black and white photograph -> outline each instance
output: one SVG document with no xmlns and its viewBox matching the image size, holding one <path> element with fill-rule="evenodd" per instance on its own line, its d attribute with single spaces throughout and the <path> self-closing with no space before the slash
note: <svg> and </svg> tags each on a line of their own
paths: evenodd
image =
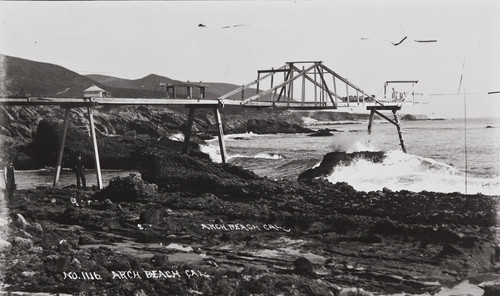
<svg viewBox="0 0 500 296">
<path fill-rule="evenodd" d="M 0 295 L 156 296 L 171 295 L 446 296 L 500 296 L 500 0 L 416 0 L 208 1 L 0 1 L 0 264 Z"/>
</svg>

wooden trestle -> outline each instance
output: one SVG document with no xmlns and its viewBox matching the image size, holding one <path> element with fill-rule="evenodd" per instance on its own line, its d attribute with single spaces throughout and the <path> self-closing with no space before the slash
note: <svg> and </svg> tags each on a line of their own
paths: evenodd
<svg viewBox="0 0 500 296">
<path fill-rule="evenodd" d="M 368 126 L 368 134 L 371 134 L 372 122 L 373 122 L 374 114 L 376 114 L 396 126 L 400 142 L 400 145 L 404 153 L 408 153 L 407 152 L 404 141 L 403 134 L 397 113 L 397 111 L 401 109 L 401 106 L 397 105 L 378 105 L 374 106 L 367 106 L 367 110 L 370 110 L 370 114 Z M 394 119 L 393 120 L 389 118 L 385 115 L 378 111 L 387 110 L 392 111 Z"/>
<path fill-rule="evenodd" d="M 43 97 L 9 98 L 0 98 L 0 105 L 9 106 L 37 106 L 46 105 L 58 106 L 66 110 L 56 166 L 56 171 L 53 185 L 57 186 L 59 180 L 71 109 L 85 107 L 87 111 L 97 178 L 98 188 L 103 188 L 93 110 L 98 106 L 138 105 L 142 106 L 177 105 L 184 105 L 189 111 L 184 140 L 184 152 L 189 154 L 189 147 L 196 108 L 210 108 L 214 110 L 222 163 L 226 162 L 227 158 L 223 135 L 223 128 L 220 109 L 227 105 L 255 108 L 279 107 L 288 109 L 311 110 L 338 109 L 337 107 L 348 107 L 351 99 L 349 90 L 357 92 L 355 98 L 357 103 L 374 102 L 381 105 L 367 106 L 367 110 L 371 110 L 368 130 L 370 134 L 374 113 L 396 125 L 402 149 L 406 153 L 401 127 L 396 113 L 402 106 L 386 106 L 349 81 L 324 65 L 321 61 L 297 61 L 295 62 L 288 62 L 280 68 L 268 70 L 259 70 L 257 79 L 215 99 L 205 99 L 205 92 L 206 85 L 201 83 L 184 83 L 174 84 L 162 83 L 166 88 L 166 98 L 51 98 Z M 314 100 L 306 101 L 306 81 L 312 84 Z M 297 80 L 301 81 L 300 99 L 294 100 L 294 83 Z M 177 87 L 186 88 L 188 99 L 177 99 Z M 256 85 L 256 93 L 249 97 L 245 97 L 245 90 L 250 91 L 252 85 Z M 263 80 L 270 78 L 270 88 L 261 91 Z M 378 111 L 391 110 L 395 119 L 392 120 Z M 338 92 L 342 87 L 337 88 L 339 82 L 345 84 L 345 98 Z M 200 88 L 200 99 L 193 98 L 193 88 Z M 279 82 L 276 76 L 280 76 L 283 72 L 284 80 Z M 232 97 L 241 92 L 241 98 L 236 100 Z M 408 81 L 414 85 L 417 81 Z M 173 98 L 169 98 L 172 91 Z M 399 83 L 402 81 L 391 81 Z"/>
<path fill-rule="evenodd" d="M 62 133 L 59 148 L 54 179 L 53 186 L 57 186 L 59 182 L 63 156 L 68 129 L 70 121 L 70 113 L 72 108 L 86 108 L 92 144 L 94 162 L 96 171 L 97 185 L 99 189 L 103 188 L 102 178 L 95 126 L 93 110 L 98 106 L 141 105 L 183 105 L 189 109 L 187 128 L 184 132 L 185 136 L 184 143 L 184 152 L 189 154 L 189 148 L 193 122 L 196 108 L 213 108 L 217 126 L 219 143 L 221 152 L 221 158 L 223 163 L 227 162 L 227 158 L 223 136 L 222 120 L 220 114 L 220 109 L 224 107 L 224 103 L 220 100 L 207 99 L 203 100 L 195 99 L 176 99 L 154 98 L 58 98 L 36 97 L 28 98 L 0 98 L 0 105 L 9 106 L 58 106 L 65 109 L 65 113 Z"/>
</svg>

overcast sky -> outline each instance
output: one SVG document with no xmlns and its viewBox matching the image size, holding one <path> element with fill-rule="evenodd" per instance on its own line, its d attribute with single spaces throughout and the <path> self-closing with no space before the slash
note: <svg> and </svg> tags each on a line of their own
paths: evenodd
<svg viewBox="0 0 500 296">
<path fill-rule="evenodd" d="M 369 93 L 377 94 L 386 80 L 416 79 L 420 81 L 418 90 L 427 93 L 457 93 L 465 57 L 464 83 L 467 92 L 485 94 L 490 91 L 500 90 L 500 1 L 425 1 L 420 0 L 366 1 L 208 1 L 122 2 L 0 2 L 0 53 L 60 65 L 82 74 L 94 73 L 134 79 L 153 73 L 180 80 L 226 82 L 240 85 L 256 79 L 256 70 L 282 66 L 286 61 L 303 60 L 319 60 Z M 436 43 L 418 43 L 413 40 L 437 39 Z M 398 46 L 391 45 L 405 36 L 409 37 Z M 227 28 L 223 26 L 245 25 Z"/>
</svg>

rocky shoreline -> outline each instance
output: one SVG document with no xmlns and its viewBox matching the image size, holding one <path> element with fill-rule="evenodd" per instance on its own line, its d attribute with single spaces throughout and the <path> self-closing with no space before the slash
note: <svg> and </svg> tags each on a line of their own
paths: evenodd
<svg viewBox="0 0 500 296">
<path fill-rule="evenodd" d="M 164 138 L 159 141 L 142 139 L 143 144 L 134 146 L 133 159 L 141 175 L 115 179 L 103 190 L 92 188 L 80 191 L 74 185 L 62 188 L 41 188 L 15 191 L 8 201 L 9 237 L 2 245 L 5 264 L 4 281 L 10 291 L 63 293 L 79 295 L 385 295 L 404 292 L 413 294 L 432 293 L 466 279 L 475 284 L 498 280 L 500 252 L 497 240 L 499 198 L 491 196 L 399 191 L 358 192 L 346 183 L 332 184 L 321 179 L 338 163 L 361 157 L 374 161 L 383 159 L 384 153 L 332 153 L 327 155 L 320 166 L 302 174 L 298 181 L 288 180 L 274 181 L 229 164 L 214 164 L 194 146 L 191 155 L 181 154 L 182 144 Z M 496 295 L 492 287 L 490 291 L 488 295 Z"/>
<path fill-rule="evenodd" d="M 190 155 L 182 154 L 183 144 L 168 137 L 183 131 L 186 118 L 185 110 L 140 107 L 114 109 L 96 113 L 101 165 L 105 168 L 138 170 L 140 175 L 112 179 L 105 189 L 78 190 L 74 185 L 61 188 L 43 187 L 16 191 L 6 199 L 2 233 L 7 234 L 0 242 L 3 284 L 8 291 L 61 293 L 81 295 L 386 295 L 404 292 L 412 294 L 433 293 L 466 280 L 476 286 L 481 283 L 487 295 L 498 295 L 500 249 L 498 243 L 500 199 L 493 196 L 383 190 L 372 192 L 357 191 L 345 183 L 331 184 L 321 178 L 331 174 L 336 165 L 360 158 L 379 163 L 385 158 L 384 152 L 328 153 L 318 167 L 303 172 L 297 180 L 271 180 L 230 164 L 215 164 L 198 147 L 216 128 L 212 113 L 197 110 Z M 1 133 L 4 162 L 15 160 L 17 169 L 36 169 L 54 164 L 61 132 L 62 120 L 48 119 L 30 122 L 29 118 L 57 118 L 55 109 L 10 109 L 2 107 Z M 303 126 L 302 117 L 326 121 L 360 119 L 356 115 L 333 113 L 292 113 L 274 110 L 258 111 L 240 108 L 223 112 L 225 133 L 313 133 Z M 87 160 L 92 159 L 83 111 L 76 111 L 72 115 L 62 166 L 68 168 L 75 153 L 82 152 Z M 312 136 L 331 136 L 331 130 L 322 130 Z"/>
</svg>

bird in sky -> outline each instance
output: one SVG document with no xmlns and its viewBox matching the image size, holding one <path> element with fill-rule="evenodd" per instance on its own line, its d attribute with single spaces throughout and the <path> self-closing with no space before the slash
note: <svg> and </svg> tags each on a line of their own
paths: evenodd
<svg viewBox="0 0 500 296">
<path fill-rule="evenodd" d="M 430 39 L 428 40 L 414 40 L 415 42 L 424 43 L 433 43 L 438 41 L 435 39 Z"/>
<path fill-rule="evenodd" d="M 224 29 L 235 27 L 238 27 L 245 26 L 245 24 L 238 24 L 236 25 L 231 25 L 220 27 Z"/>
<path fill-rule="evenodd" d="M 407 37 L 406 35 L 403 39 L 396 43 L 391 42 L 394 46 L 398 46 L 399 45 L 408 38 Z"/>
<path fill-rule="evenodd" d="M 408 37 L 409 36 L 406 36 L 403 38 L 398 42 L 393 42 L 389 40 L 385 39 L 368 38 L 364 37 L 360 39 L 362 40 L 370 40 L 385 41 L 390 43 L 394 46 L 398 46 L 402 44 Z M 419 40 L 414 40 L 414 42 L 421 43 L 433 43 L 438 41 L 435 39 L 417 39 Z"/>
<path fill-rule="evenodd" d="M 237 24 L 233 25 L 228 25 L 220 27 L 220 29 L 226 29 L 238 27 L 247 26 L 244 24 Z M 198 27 L 203 28 L 208 28 L 208 26 L 204 24 L 200 23 L 198 26 Z"/>
<path fill-rule="evenodd" d="M 398 46 L 404 42 L 408 37 L 402 25 L 397 17 L 393 12 L 394 17 L 397 22 L 398 23 L 401 30 L 404 35 L 404 39 L 403 37 L 399 42 L 396 42 L 396 43 L 386 39 L 379 39 L 365 38 L 361 38 L 361 40 L 379 40 L 386 41 L 390 43 L 394 46 Z M 414 42 L 421 43 L 433 43 L 438 41 L 435 39 L 415 39 Z"/>
</svg>

